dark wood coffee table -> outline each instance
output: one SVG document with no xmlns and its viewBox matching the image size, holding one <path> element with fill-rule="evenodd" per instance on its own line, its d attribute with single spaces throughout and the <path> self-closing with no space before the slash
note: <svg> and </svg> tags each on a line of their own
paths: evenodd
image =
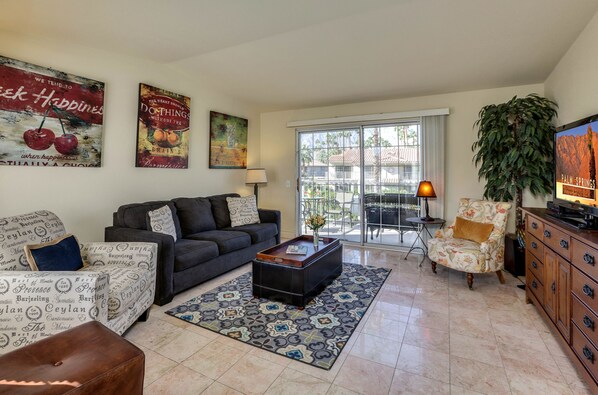
<svg viewBox="0 0 598 395">
<path fill-rule="evenodd" d="M 342 273 L 342 246 L 339 240 L 334 238 L 321 237 L 319 247 L 315 249 L 313 243 L 313 236 L 303 235 L 258 253 L 253 263 L 253 293 L 255 297 L 264 298 L 297 306 L 303 307 L 337 277 Z M 307 246 L 307 255 L 286 255 L 286 250 L 289 245 L 298 245 Z"/>
</svg>

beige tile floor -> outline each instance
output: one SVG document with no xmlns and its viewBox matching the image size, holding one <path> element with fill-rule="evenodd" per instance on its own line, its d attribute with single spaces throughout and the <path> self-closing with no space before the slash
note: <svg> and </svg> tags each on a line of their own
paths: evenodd
<svg viewBox="0 0 598 395">
<path fill-rule="evenodd" d="M 248 265 L 178 295 L 167 306 L 154 306 L 148 322 L 135 324 L 124 336 L 138 346 L 146 353 L 145 394 L 474 394 L 590 394 L 588 389 L 533 306 L 524 304 L 524 291 L 515 288 L 519 281 L 505 272 L 507 283 L 501 286 L 494 274 L 475 276 L 474 291 L 468 290 L 464 274 L 439 267 L 438 274 L 432 274 L 428 261 L 419 267 L 420 255 L 405 261 L 403 252 L 344 247 L 344 257 L 347 262 L 392 268 L 391 274 L 331 370 L 325 371 L 242 343 L 166 315 L 164 311 L 250 270 Z"/>
</svg>

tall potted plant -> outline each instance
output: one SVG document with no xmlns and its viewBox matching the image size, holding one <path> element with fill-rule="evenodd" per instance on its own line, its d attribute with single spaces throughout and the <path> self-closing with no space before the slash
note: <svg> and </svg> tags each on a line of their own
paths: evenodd
<svg viewBox="0 0 598 395">
<path fill-rule="evenodd" d="M 479 179 L 486 179 L 484 197 L 497 201 L 515 201 L 517 234 L 522 234 L 524 226 L 521 213 L 519 209 L 522 205 L 522 197 L 524 189 L 529 189 L 534 196 L 551 194 L 553 187 L 553 137 L 554 129 L 552 121 L 557 115 L 557 103 L 536 94 L 531 94 L 523 98 L 514 97 L 506 103 L 487 105 L 480 110 L 479 118 L 473 126 L 478 128 L 477 140 L 472 146 L 474 165 L 479 166 L 478 173 Z"/>
</svg>

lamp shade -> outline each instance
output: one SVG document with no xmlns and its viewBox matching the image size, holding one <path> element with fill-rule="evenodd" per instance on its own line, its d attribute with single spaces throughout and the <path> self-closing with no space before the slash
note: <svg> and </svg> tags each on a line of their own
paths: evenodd
<svg viewBox="0 0 598 395">
<path fill-rule="evenodd" d="M 267 179 L 266 172 L 264 168 L 254 168 L 252 169 L 247 169 L 246 175 L 246 179 L 245 183 L 248 184 L 265 184 L 267 183 Z"/>
<path fill-rule="evenodd" d="M 435 198 L 437 197 L 431 182 L 425 180 L 420 182 L 415 196 L 418 197 Z"/>
</svg>

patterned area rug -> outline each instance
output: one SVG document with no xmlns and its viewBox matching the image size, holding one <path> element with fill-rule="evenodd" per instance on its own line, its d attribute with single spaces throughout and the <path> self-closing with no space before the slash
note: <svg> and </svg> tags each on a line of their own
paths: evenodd
<svg viewBox="0 0 598 395">
<path fill-rule="evenodd" d="M 390 269 L 368 267 L 352 264 L 344 263 L 342 274 L 302 310 L 296 307 L 264 299 L 252 298 L 252 273 L 246 273 L 227 283 L 170 310 L 166 313 L 199 326 L 257 347 L 324 369 L 330 369 L 389 274 Z"/>
</svg>

